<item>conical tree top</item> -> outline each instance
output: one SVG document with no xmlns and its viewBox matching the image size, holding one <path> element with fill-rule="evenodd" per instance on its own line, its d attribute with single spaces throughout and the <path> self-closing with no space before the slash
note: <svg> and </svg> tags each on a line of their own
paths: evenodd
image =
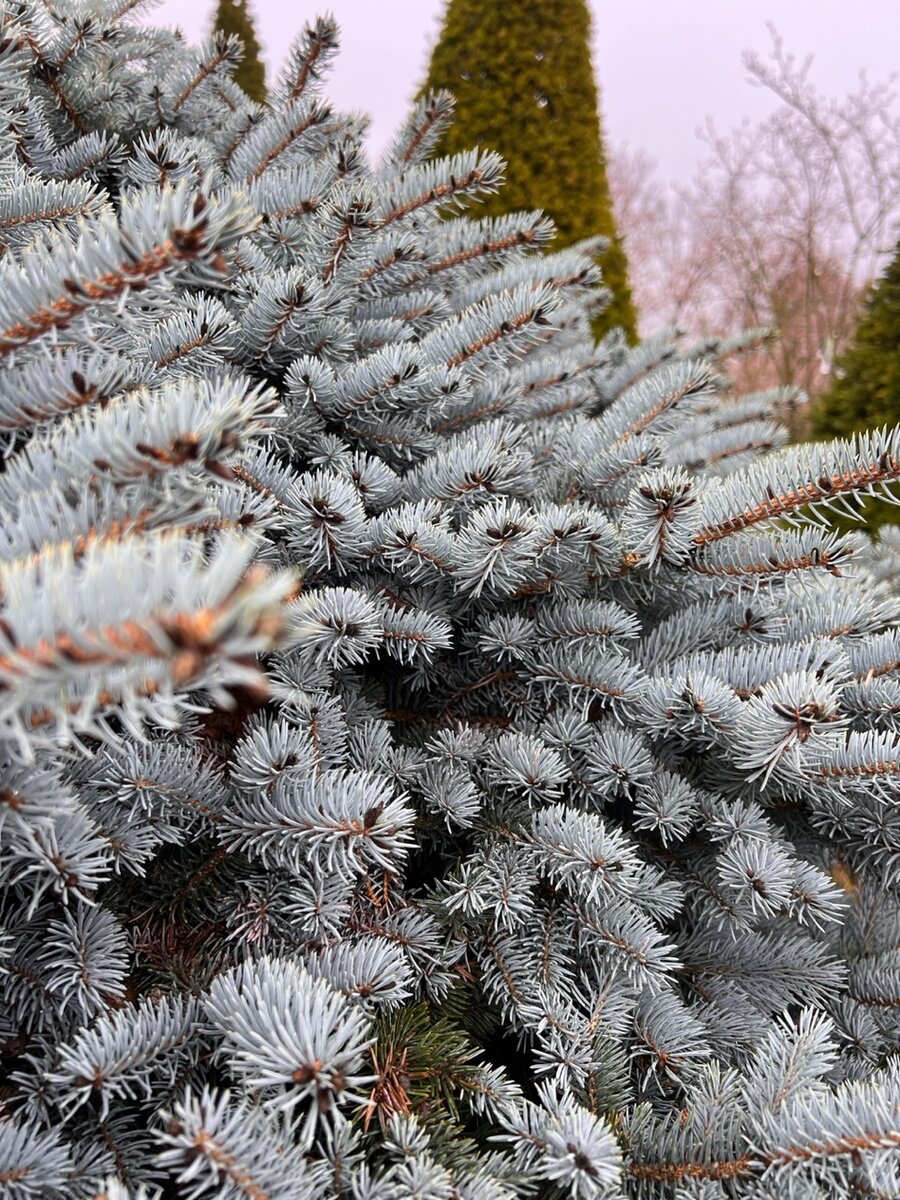
<svg viewBox="0 0 900 1200">
<path fill-rule="evenodd" d="M 591 18 L 584 0 L 450 0 L 423 91 L 446 88 L 457 99 L 456 119 L 440 145 L 442 153 L 455 153 L 477 144 L 497 151 L 507 160 L 506 185 L 484 206 L 490 215 L 541 207 L 558 226 L 557 246 L 565 246 L 599 234 L 609 239 L 610 247 L 600 260 L 606 284 L 614 299 L 595 324 L 597 334 L 619 325 L 634 339 L 636 320 L 627 274 L 627 259 L 616 229 L 608 182 L 595 78 L 591 58 Z"/>
<path fill-rule="evenodd" d="M 846 436 L 874 427 L 893 426 L 900 422 L 900 242 L 893 259 L 869 292 L 853 341 L 837 361 L 834 380 L 815 406 L 812 417 L 814 435 L 823 438 Z M 870 528 L 896 519 L 896 514 L 885 504 L 872 501 L 866 507 L 866 518 Z"/>
<path fill-rule="evenodd" d="M 219 0 L 213 25 L 214 30 L 227 34 L 235 34 L 242 40 L 244 47 L 244 56 L 234 74 L 235 80 L 250 98 L 261 103 L 267 99 L 264 64 L 261 58 L 261 48 L 256 36 L 253 20 L 249 11 L 247 0 Z"/>
<path fill-rule="evenodd" d="M 893 260 L 871 289 L 862 313 L 853 341 L 837 362 L 835 380 L 817 405 L 813 415 L 815 432 L 822 437 L 841 436 L 874 426 L 893 425 L 900 421 L 900 243 L 898 243 Z"/>
</svg>

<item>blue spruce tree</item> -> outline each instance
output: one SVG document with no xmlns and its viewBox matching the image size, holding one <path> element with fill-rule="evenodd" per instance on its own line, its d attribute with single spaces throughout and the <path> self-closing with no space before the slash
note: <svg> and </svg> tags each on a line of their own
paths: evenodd
<svg viewBox="0 0 900 1200">
<path fill-rule="evenodd" d="M 796 1200 L 900 1195 L 900 755 L 900 601 L 858 536 L 830 533 L 822 514 L 900 481 L 900 437 L 895 432 L 780 450 L 787 391 L 736 397 L 720 370 L 734 343 L 592 342 L 592 245 L 545 253 L 552 228 L 538 212 L 485 220 L 459 211 L 499 186 L 504 165 L 488 150 L 428 161 L 451 110 L 445 95 L 428 96 L 375 167 L 361 148 L 361 122 L 334 112 L 319 89 L 337 34 L 327 20 L 303 32 L 266 107 L 248 100 L 230 78 L 238 47 L 221 36 L 194 50 L 172 34 L 131 25 L 132 0 L 2 0 L 0 7 L 0 425 L 7 436 L 0 492 L 0 1192 L 6 1197 L 511 1200 L 516 1197 Z"/>
</svg>

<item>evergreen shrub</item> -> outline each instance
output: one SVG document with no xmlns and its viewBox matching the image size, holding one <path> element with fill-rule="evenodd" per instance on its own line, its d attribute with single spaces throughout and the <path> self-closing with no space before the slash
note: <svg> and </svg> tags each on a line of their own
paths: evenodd
<svg viewBox="0 0 900 1200">
<path fill-rule="evenodd" d="M 0 7 L 0 360 L 0 424 L 8 439 L 0 490 L 0 1190 L 5 1197 L 509 1200 L 514 1197 L 804 1198 L 898 1195 L 900 984 L 898 969 L 900 630 L 897 596 L 867 570 L 863 541 L 816 523 L 827 506 L 900 479 L 897 433 L 758 453 L 784 439 L 776 420 L 789 392 L 736 396 L 716 366 L 735 346 L 592 340 L 588 317 L 597 270 L 582 249 L 542 253 L 552 228 L 541 214 L 447 216 L 496 188 L 503 164 L 489 149 L 428 161 L 451 112 L 445 94 L 426 97 L 375 168 L 366 161 L 359 122 L 330 108 L 318 82 L 337 43 L 329 20 L 304 31 L 263 109 L 232 82 L 237 43 L 220 35 L 194 50 L 173 34 L 128 24 L 131 2 L 7 0 Z"/>
<path fill-rule="evenodd" d="M 593 317 L 593 330 L 598 337 L 616 327 L 624 329 L 630 341 L 636 340 L 637 320 L 630 288 L 626 250 L 617 230 L 607 175 L 607 164 L 591 50 L 591 17 L 586 0 L 449 0 L 442 27 L 431 57 L 423 97 L 429 91 L 448 90 L 455 99 L 455 119 L 443 135 L 437 149 L 443 154 L 461 153 L 479 145 L 499 152 L 507 162 L 504 187 L 484 200 L 484 211 L 492 217 L 526 209 L 540 209 L 552 218 L 558 232 L 554 245 L 566 247 L 600 234 L 606 241 L 598 257 L 608 300 Z"/>
<path fill-rule="evenodd" d="M 836 364 L 834 378 L 829 388 L 816 404 L 812 413 L 813 435 L 820 437 L 844 436 L 873 427 L 892 427 L 900 421 L 900 242 L 895 256 L 869 292 L 853 341 Z M 868 525 L 874 527 L 897 519 L 893 509 L 880 502 L 870 502 L 864 509 Z"/>
<path fill-rule="evenodd" d="M 251 100 L 261 103 L 266 101 L 265 67 L 261 57 L 261 51 L 248 5 L 248 0 L 218 0 L 213 25 L 214 32 L 237 36 L 241 41 L 243 48 L 243 56 L 233 73 L 233 78 Z"/>
</svg>

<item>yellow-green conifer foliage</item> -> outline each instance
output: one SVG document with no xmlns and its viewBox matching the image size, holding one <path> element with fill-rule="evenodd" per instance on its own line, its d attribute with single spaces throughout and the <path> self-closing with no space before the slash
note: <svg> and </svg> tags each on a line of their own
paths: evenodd
<svg viewBox="0 0 900 1200">
<path fill-rule="evenodd" d="M 244 44 L 244 56 L 234 75 L 235 80 L 250 98 L 260 103 L 265 102 L 267 95 L 264 66 L 260 47 L 246 0 L 219 0 L 213 26 L 214 30 L 239 36 Z"/>
<path fill-rule="evenodd" d="M 629 285 L 625 251 L 616 230 L 608 182 L 598 103 L 598 92 L 591 60 L 591 22 L 586 0 L 449 0 L 440 36 L 433 53 L 424 90 L 447 89 L 457 98 L 456 120 L 439 147 L 446 154 L 480 146 L 498 151 L 508 162 L 506 185 L 484 207 L 491 216 L 520 209 L 542 208 L 555 222 L 559 232 L 555 245 L 563 246 L 600 233 L 610 240 L 610 248 L 600 260 L 606 285 L 613 293 L 612 303 L 599 317 L 594 330 L 600 335 L 616 325 L 624 328 L 630 340 L 635 340 L 636 318 Z"/>
</svg>

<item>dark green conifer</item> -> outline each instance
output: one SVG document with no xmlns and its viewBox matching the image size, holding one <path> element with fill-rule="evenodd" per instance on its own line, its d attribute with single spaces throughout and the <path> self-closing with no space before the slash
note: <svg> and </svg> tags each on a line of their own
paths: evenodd
<svg viewBox="0 0 900 1200">
<path fill-rule="evenodd" d="M 841 436 L 875 426 L 900 424 L 900 242 L 894 258 L 872 289 L 864 306 L 854 340 L 838 361 L 834 381 L 818 403 L 813 414 L 813 428 L 818 437 Z"/>
<path fill-rule="evenodd" d="M 484 206 L 490 215 L 539 207 L 551 216 L 559 230 L 555 245 L 564 246 L 599 233 L 608 238 L 611 246 L 599 262 L 614 299 L 594 325 L 598 336 L 615 326 L 622 326 L 632 341 L 636 335 L 636 317 L 629 285 L 625 251 L 616 229 L 609 188 L 590 45 L 591 21 L 585 0 L 449 0 L 440 36 L 432 55 L 425 89 L 448 89 L 457 100 L 456 119 L 439 148 L 449 154 L 477 145 L 498 151 L 508 161 L 506 186 Z"/>
<path fill-rule="evenodd" d="M 820 438 L 838 437 L 875 427 L 900 425 L 900 242 L 894 258 L 872 288 L 863 309 L 854 339 L 837 363 L 834 381 L 815 406 L 812 416 L 813 433 Z M 883 503 L 870 502 L 865 509 L 870 526 L 896 520 L 896 512 Z"/>
<path fill-rule="evenodd" d="M 244 56 L 234 75 L 235 80 L 250 98 L 260 103 L 265 102 L 267 95 L 264 64 L 261 58 L 261 48 L 257 39 L 252 18 L 248 9 L 247 0 L 219 0 L 213 26 L 216 31 L 239 36 L 244 44 Z"/>
</svg>

